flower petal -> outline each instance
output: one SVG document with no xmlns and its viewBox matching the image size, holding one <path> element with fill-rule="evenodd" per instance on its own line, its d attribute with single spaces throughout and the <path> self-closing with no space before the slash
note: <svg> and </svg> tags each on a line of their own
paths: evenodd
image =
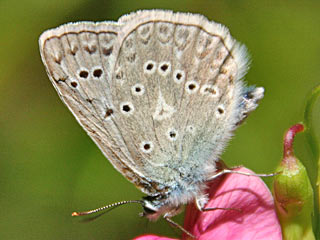
<svg viewBox="0 0 320 240">
<path fill-rule="evenodd" d="M 242 239 L 271 239 L 275 240 L 282 239 L 281 232 L 281 228 L 275 210 L 273 198 L 269 190 L 263 181 L 259 177 L 253 176 L 248 176 L 232 173 L 234 174 L 227 174 L 217 179 L 210 183 L 209 196 L 209 201 L 205 207 L 208 208 L 233 208 L 239 210 L 216 210 L 205 212 L 201 212 L 196 208 L 194 204 L 189 204 L 186 211 L 184 228 L 200 239 L 226 239 L 230 240 L 235 239 L 239 240 Z M 244 172 L 252 172 L 245 168 L 238 168 L 237 171 Z"/>
<path fill-rule="evenodd" d="M 137 237 L 132 240 L 178 240 L 176 239 L 166 237 L 164 237 L 153 235 L 144 235 Z"/>
</svg>

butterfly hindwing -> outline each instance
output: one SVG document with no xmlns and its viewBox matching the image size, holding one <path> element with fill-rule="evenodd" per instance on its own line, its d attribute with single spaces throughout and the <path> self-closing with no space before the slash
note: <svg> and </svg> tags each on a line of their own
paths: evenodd
<svg viewBox="0 0 320 240">
<path fill-rule="evenodd" d="M 134 152 L 141 163 L 140 168 L 146 177 L 163 186 L 159 188 L 174 188 L 179 181 L 187 185 L 191 181 L 204 181 L 207 173 L 215 171 L 215 163 L 225 144 L 236 127 L 237 120 L 241 109 L 241 95 L 244 90 L 241 79 L 246 71 L 247 63 L 245 49 L 232 39 L 227 29 L 219 24 L 207 21 L 203 16 L 154 10 L 156 11 L 143 11 L 125 16 L 118 21 L 123 25 L 119 33 L 119 42 L 112 81 L 112 94 L 115 105 L 120 107 L 120 113 L 118 121 L 126 135 L 126 142 L 130 142 L 129 149 Z M 127 111 L 122 106 L 126 106 Z"/>
</svg>

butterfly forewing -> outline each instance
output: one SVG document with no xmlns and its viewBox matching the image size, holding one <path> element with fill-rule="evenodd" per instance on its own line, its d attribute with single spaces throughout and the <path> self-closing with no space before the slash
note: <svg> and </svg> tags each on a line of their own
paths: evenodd
<svg viewBox="0 0 320 240">
<path fill-rule="evenodd" d="M 85 130 L 112 163 L 116 169 L 125 174 L 128 179 L 139 185 L 148 185 L 148 182 L 144 183 L 145 180 L 138 175 L 138 171 L 134 171 L 135 167 L 125 142 L 118 128 L 117 123 L 113 115 L 118 113 L 114 106 L 111 93 L 112 82 L 111 84 L 112 68 L 114 61 L 114 47 L 119 27 L 114 23 L 103 23 L 99 24 L 91 23 L 81 23 L 79 24 L 68 24 L 46 32 L 40 37 L 40 47 L 41 55 L 49 76 L 59 95 Z"/>
</svg>

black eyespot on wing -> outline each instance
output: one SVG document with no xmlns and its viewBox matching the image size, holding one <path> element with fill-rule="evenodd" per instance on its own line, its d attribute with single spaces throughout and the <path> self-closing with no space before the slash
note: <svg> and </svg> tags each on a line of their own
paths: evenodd
<svg viewBox="0 0 320 240">
<path fill-rule="evenodd" d="M 164 65 L 160 65 L 162 66 L 160 67 L 163 72 L 164 72 L 169 68 L 168 64 L 162 64 Z"/>
<path fill-rule="evenodd" d="M 87 78 L 89 74 L 88 71 L 82 70 L 81 72 L 80 70 L 79 76 L 82 78 Z"/>
<path fill-rule="evenodd" d="M 99 78 L 102 74 L 103 73 L 101 69 L 95 69 L 93 73 L 93 76 L 97 78 Z"/>
<path fill-rule="evenodd" d="M 73 81 L 72 83 L 71 81 L 71 85 L 74 89 L 75 88 L 78 86 L 78 83 Z"/>
<path fill-rule="evenodd" d="M 122 111 L 129 112 L 131 110 L 130 106 L 126 104 L 127 105 L 123 105 L 122 109 L 124 110 Z"/>
<path fill-rule="evenodd" d="M 224 109 L 220 108 L 218 108 L 218 110 L 219 114 L 223 114 L 224 113 Z"/>
<path fill-rule="evenodd" d="M 145 150 L 149 150 L 151 147 L 152 146 L 148 143 L 145 143 L 147 144 L 143 144 L 145 145 L 143 146 Z"/>
<path fill-rule="evenodd" d="M 151 70 L 153 69 L 154 65 L 155 64 L 149 63 L 146 67 L 146 69 L 150 71 Z"/>
<path fill-rule="evenodd" d="M 135 90 L 137 93 L 140 92 L 141 92 L 141 88 L 140 87 L 136 87 Z"/>
<path fill-rule="evenodd" d="M 188 87 L 191 91 L 192 90 L 196 88 L 196 85 L 192 83 L 188 85 Z"/>
</svg>

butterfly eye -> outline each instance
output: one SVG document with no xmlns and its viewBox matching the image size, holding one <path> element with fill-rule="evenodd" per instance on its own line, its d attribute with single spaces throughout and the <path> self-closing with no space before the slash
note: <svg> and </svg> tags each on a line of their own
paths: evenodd
<svg viewBox="0 0 320 240">
<path fill-rule="evenodd" d="M 148 215 L 150 215 L 156 213 L 156 211 L 152 209 L 145 206 L 143 208 L 144 213 L 143 214 L 147 216 Z"/>
</svg>

